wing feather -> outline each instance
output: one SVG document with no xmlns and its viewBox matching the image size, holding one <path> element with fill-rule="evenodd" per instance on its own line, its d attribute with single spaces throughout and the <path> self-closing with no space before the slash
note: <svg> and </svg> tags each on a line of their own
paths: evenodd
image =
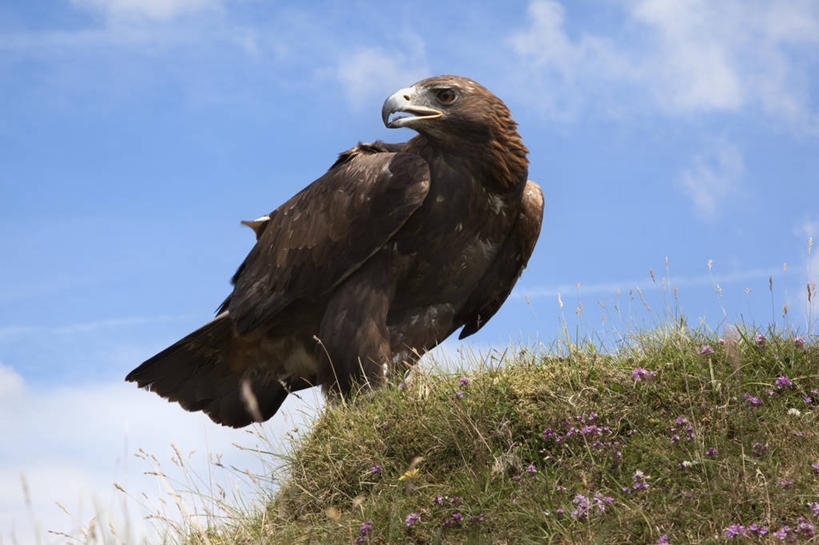
<svg viewBox="0 0 819 545">
<path fill-rule="evenodd" d="M 496 313 L 508 296 L 531 256 L 541 228 L 544 201 L 541 188 L 534 181 L 528 180 L 522 194 L 521 211 L 512 231 L 491 266 L 469 298 L 457 323 L 463 323 L 464 326 L 458 338 L 463 339 L 476 332 Z"/>
<path fill-rule="evenodd" d="M 293 301 L 303 298 L 321 298 L 358 268 L 393 236 L 422 203 L 429 189 L 430 175 L 428 164 L 416 154 L 388 151 L 386 146 L 373 148 L 370 144 L 359 146 L 342 155 L 329 171 L 270 214 L 267 223 L 256 244 L 233 277 L 234 289 L 220 310 L 228 310 L 240 334 L 245 334 L 274 317 Z"/>
</svg>

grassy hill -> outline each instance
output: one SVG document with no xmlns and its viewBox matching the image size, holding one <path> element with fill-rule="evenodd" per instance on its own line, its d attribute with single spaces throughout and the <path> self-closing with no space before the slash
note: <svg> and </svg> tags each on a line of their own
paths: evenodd
<svg viewBox="0 0 819 545">
<path fill-rule="evenodd" d="M 187 536 L 190 543 L 226 544 L 275 543 L 520 543 L 668 544 L 819 542 L 813 531 L 819 516 L 819 347 L 796 336 L 740 330 L 724 339 L 673 327 L 637 336 L 616 354 L 602 354 L 593 347 L 568 347 L 560 357 L 524 350 L 495 354 L 469 373 L 415 371 L 408 379 L 374 391 L 364 387 L 356 397 L 337 402 L 323 412 L 310 432 L 299 440 L 287 458 L 289 479 L 269 500 L 227 524 Z"/>
</svg>

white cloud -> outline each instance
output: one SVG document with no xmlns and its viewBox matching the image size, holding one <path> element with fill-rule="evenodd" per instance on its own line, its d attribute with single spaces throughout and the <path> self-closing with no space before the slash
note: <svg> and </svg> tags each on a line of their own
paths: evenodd
<svg viewBox="0 0 819 545">
<path fill-rule="evenodd" d="M 124 19 L 141 18 L 158 21 L 167 21 L 177 17 L 207 10 L 218 9 L 221 5 L 221 0 L 71 0 L 75 5 L 105 14 L 110 19 Z"/>
<path fill-rule="evenodd" d="M 568 33 L 564 6 L 555 0 L 534 0 L 529 7 L 529 26 L 510 36 L 510 45 L 525 63 L 524 70 L 540 84 L 537 91 L 546 104 L 584 108 L 594 104 L 600 109 L 619 112 L 626 108 L 639 113 L 647 107 L 673 115 L 707 112 L 735 112 L 748 107 L 758 108 L 772 118 L 809 132 L 819 132 L 819 117 L 811 100 L 808 76 L 817 61 L 815 51 L 819 38 L 819 4 L 806 0 L 799 1 L 727 0 L 720 2 L 701 0 L 622 0 L 619 4 L 622 14 L 621 27 L 628 32 L 629 40 L 615 42 L 604 36 L 586 32 L 574 38 Z M 618 92 L 608 92 L 610 86 L 621 86 Z M 627 105 L 622 103 L 627 94 L 633 96 Z"/>
<path fill-rule="evenodd" d="M 246 430 L 235 430 L 215 425 L 201 413 L 189 413 L 153 394 L 120 382 L 56 388 L 44 388 L 24 384 L 22 378 L 11 368 L 0 366 L 0 434 L 8 447 L 0 451 L 0 540 L 5 540 L 13 530 L 19 544 L 35 543 L 33 528 L 36 524 L 45 543 L 63 542 L 46 531 L 76 532 L 94 516 L 115 519 L 114 526 L 122 533 L 130 523 L 136 535 L 151 533 L 151 528 L 142 518 L 147 514 L 141 503 L 153 511 L 161 507 L 160 497 L 169 502 L 155 477 L 143 473 L 154 469 L 153 464 L 134 458 L 133 453 L 139 448 L 156 455 L 170 479 L 185 482 L 185 474 L 179 466 L 169 462 L 172 442 L 188 458 L 185 468 L 200 477 L 196 484 L 215 494 L 219 486 L 229 491 L 239 488 L 249 497 L 256 487 L 241 483 L 231 466 L 261 474 L 269 474 L 270 470 L 257 455 L 234 447 L 233 443 L 283 452 L 285 447 L 285 434 L 309 421 L 323 402 L 317 389 L 300 392 L 301 400 L 291 395 L 276 416 L 261 428 L 272 444 L 263 444 L 261 438 Z M 25 506 L 20 476 L 27 482 L 32 509 Z M 114 488 L 114 482 L 128 490 L 127 511 L 122 511 L 123 494 Z M 208 459 L 221 454 L 222 468 L 211 465 Z M 55 502 L 60 502 L 71 514 L 66 514 Z M 278 461 L 270 457 L 266 462 L 274 466 Z M 191 495 L 184 500 L 189 505 L 195 500 Z"/>
<path fill-rule="evenodd" d="M 806 240 L 811 236 L 815 241 L 819 236 L 819 219 L 811 219 L 809 218 L 794 226 L 793 231 L 796 236 L 805 238 Z"/>
<path fill-rule="evenodd" d="M 683 172 L 679 181 L 681 188 L 691 199 L 698 214 L 707 219 L 713 219 L 726 199 L 738 192 L 744 171 L 744 163 L 742 155 L 738 149 L 731 145 L 723 143 L 705 153 L 697 155 L 693 160 L 693 164 Z"/>
<path fill-rule="evenodd" d="M 576 287 L 578 283 L 549 286 L 533 286 L 516 288 L 511 295 L 512 298 L 557 298 L 558 294 L 567 299 L 571 298 L 578 292 L 582 295 L 611 295 L 617 292 L 626 292 L 630 289 L 639 288 L 645 292 L 665 289 L 662 282 L 664 278 L 657 278 L 656 284 L 647 277 L 642 279 L 587 283 L 581 283 L 580 288 Z M 717 284 L 723 285 L 755 279 L 767 278 L 771 276 L 777 277 L 782 274 L 781 266 L 774 266 L 767 268 L 760 268 L 723 273 L 717 271 L 707 274 L 684 276 L 672 276 L 670 287 L 711 287 Z"/>
<path fill-rule="evenodd" d="M 21 376 L 10 367 L 0 363 L 0 401 L 18 397 L 23 391 L 24 384 Z"/>
<path fill-rule="evenodd" d="M 415 50 L 413 54 L 409 55 L 379 48 L 363 48 L 350 55 L 345 55 L 338 64 L 335 75 L 342 85 L 351 104 L 358 108 L 370 103 L 374 100 L 384 99 L 393 92 L 423 78 L 428 72 L 423 56 L 423 46 L 408 49 Z"/>
</svg>

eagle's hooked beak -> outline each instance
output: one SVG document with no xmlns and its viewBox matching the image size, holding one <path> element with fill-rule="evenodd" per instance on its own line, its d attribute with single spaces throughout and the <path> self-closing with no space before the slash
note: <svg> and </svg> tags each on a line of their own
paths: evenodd
<svg viewBox="0 0 819 545">
<path fill-rule="evenodd" d="M 391 128 L 410 127 L 414 121 L 438 118 L 444 114 L 441 111 L 431 108 L 424 104 L 415 87 L 411 87 L 398 90 L 384 102 L 382 109 L 382 120 L 386 127 Z M 406 113 L 410 116 L 398 116 L 390 120 L 390 116 L 395 113 Z"/>
</svg>

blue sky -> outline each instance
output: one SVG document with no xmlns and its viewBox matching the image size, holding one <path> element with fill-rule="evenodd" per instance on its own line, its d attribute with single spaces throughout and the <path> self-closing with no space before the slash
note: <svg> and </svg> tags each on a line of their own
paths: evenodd
<svg viewBox="0 0 819 545">
<path fill-rule="evenodd" d="M 530 177 L 542 185 L 547 200 L 542 235 L 529 266 L 503 310 L 473 339 L 478 347 L 538 339 L 548 343 L 561 333 L 561 320 L 589 334 L 659 320 L 672 291 L 660 289 L 668 256 L 671 286 L 679 287 L 680 307 L 691 322 L 719 327 L 724 315 L 765 326 L 788 305 L 790 324 L 815 333 L 806 302 L 805 284 L 819 279 L 819 254 L 807 252 L 809 237 L 819 235 L 819 5 L 811 0 L 726 1 L 615 0 L 452 3 L 264 2 L 249 0 L 64 0 L 49 2 L 4 2 L 0 7 L 0 347 L 0 406 L 0 437 L 20 436 L 22 448 L 0 448 L 0 513 L 0 535 L 29 532 L 18 484 L 20 471 L 30 476 L 38 520 L 60 526 L 53 502 L 70 503 L 82 495 L 112 496 L 110 485 L 127 427 L 131 447 L 146 445 L 162 450 L 183 435 L 193 446 L 210 432 L 209 446 L 226 449 L 241 433 L 222 430 L 119 382 L 129 369 L 208 319 L 229 288 L 228 279 L 254 241 L 251 232 L 237 223 L 268 212 L 330 167 L 336 154 L 360 141 L 408 139 L 412 132 L 385 130 L 380 119 L 381 102 L 395 90 L 431 74 L 454 73 L 477 79 L 507 102 L 530 151 Z M 48 486 L 57 473 L 77 478 L 57 491 Z M 640 286 L 651 312 L 627 292 Z M 287 419 L 269 425 L 275 432 L 293 423 Z"/>
</svg>

